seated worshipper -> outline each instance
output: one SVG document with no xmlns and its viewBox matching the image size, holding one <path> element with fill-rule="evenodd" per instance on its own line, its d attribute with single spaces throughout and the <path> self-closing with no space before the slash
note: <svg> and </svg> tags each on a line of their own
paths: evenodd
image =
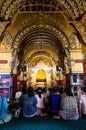
<svg viewBox="0 0 86 130">
<path fill-rule="evenodd" d="M 0 124 L 2 124 L 11 120 L 12 116 L 9 112 L 8 114 L 8 104 L 6 96 L 7 96 L 8 91 L 4 90 L 0 90 Z"/>
<path fill-rule="evenodd" d="M 15 95 L 15 99 L 10 99 L 9 106 L 10 107 L 8 107 L 10 112 L 11 112 L 14 117 L 17 117 L 22 116 L 22 112 L 20 111 L 22 111 L 21 107 L 21 103 L 19 102 L 21 102 L 21 98 L 22 94 L 26 94 L 27 92 L 27 91 L 26 87 L 22 89 L 22 92 L 18 90 Z"/>
<path fill-rule="evenodd" d="M 53 88 L 53 94 L 52 92 L 49 96 L 50 104 L 50 110 L 52 114 L 54 119 L 60 119 L 59 115 L 58 115 L 60 108 L 60 104 L 61 98 L 60 94 L 56 93 L 58 92 L 57 88 Z"/>
<path fill-rule="evenodd" d="M 37 110 L 37 115 L 43 117 L 47 116 L 47 114 L 45 110 L 44 100 L 44 96 L 42 92 L 42 88 L 39 87 L 36 91 L 35 98 L 36 96 L 37 102 L 37 106 L 36 104 Z"/>
<path fill-rule="evenodd" d="M 14 108 L 15 112 L 14 117 L 19 117 L 20 115 L 21 110 L 20 109 L 20 100 L 22 93 L 20 90 L 20 88 L 19 88 L 16 93 L 15 96 L 15 102 L 14 100 L 15 110 Z"/>
<path fill-rule="evenodd" d="M 15 99 L 13 100 L 14 99 L 10 99 L 9 103 L 9 107 L 8 108 L 10 112 L 11 112 L 14 117 L 19 117 L 21 113 L 20 104 L 20 100 L 22 93 L 20 90 L 21 89 L 18 89 L 15 95 Z"/>
<path fill-rule="evenodd" d="M 48 113 L 49 113 L 50 108 L 49 107 L 49 96 L 46 90 L 46 88 L 43 88 L 42 91 L 44 104 L 45 108 L 45 112 Z"/>
<path fill-rule="evenodd" d="M 86 88 L 83 88 L 82 92 L 82 96 L 81 94 L 79 102 L 79 107 L 80 117 L 85 117 L 86 119 Z"/>
<path fill-rule="evenodd" d="M 28 90 L 28 93 L 26 89 L 26 93 L 25 90 L 21 97 L 21 103 L 22 111 L 22 115 L 25 117 L 35 117 L 33 116 L 37 115 L 36 107 L 37 101 L 34 95 L 34 92 L 32 87 L 29 87 Z"/>
<path fill-rule="evenodd" d="M 78 105 L 77 99 L 74 97 L 73 96 L 73 95 L 70 89 L 67 89 L 65 90 L 66 94 L 62 99 L 61 102 L 61 109 L 59 113 L 59 114 L 63 119 L 68 120 L 77 120 L 79 118 Z"/>
<path fill-rule="evenodd" d="M 20 100 L 22 93 L 20 90 L 20 88 L 19 88 L 16 93 L 15 95 L 15 99 L 18 104 L 20 101 Z"/>
</svg>

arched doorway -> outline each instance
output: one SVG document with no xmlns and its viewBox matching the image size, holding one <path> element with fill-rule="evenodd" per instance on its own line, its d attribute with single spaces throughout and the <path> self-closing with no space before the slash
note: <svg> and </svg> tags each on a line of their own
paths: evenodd
<svg viewBox="0 0 86 130">
<path fill-rule="evenodd" d="M 43 69 L 39 69 L 37 72 L 36 77 L 36 87 L 46 87 L 46 73 Z"/>
<path fill-rule="evenodd" d="M 36 75 L 36 82 L 46 82 L 46 74 L 44 70 L 42 69 L 38 70 L 38 71 Z"/>
</svg>

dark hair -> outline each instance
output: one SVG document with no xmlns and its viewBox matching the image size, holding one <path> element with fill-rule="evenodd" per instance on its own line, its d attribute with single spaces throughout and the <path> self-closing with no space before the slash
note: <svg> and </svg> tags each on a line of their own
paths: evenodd
<svg viewBox="0 0 86 130">
<path fill-rule="evenodd" d="M 50 94 L 54 93 L 53 90 L 53 88 L 49 88 L 48 91 L 49 89 Z"/>
<path fill-rule="evenodd" d="M 73 93 L 72 93 L 70 88 L 66 88 L 65 91 L 68 97 L 69 96 L 73 96 Z"/>
<path fill-rule="evenodd" d="M 84 87 L 83 89 L 83 93 L 84 91 L 86 94 L 86 87 Z"/>
<path fill-rule="evenodd" d="M 43 87 L 42 92 L 46 93 L 46 88 L 44 88 Z"/>
<path fill-rule="evenodd" d="M 58 86 L 57 88 L 59 93 L 62 94 L 64 92 L 64 88 L 62 86 Z"/>
<path fill-rule="evenodd" d="M 41 98 L 42 90 L 41 88 L 38 88 L 37 91 L 38 96 Z"/>
<path fill-rule="evenodd" d="M 57 87 L 53 87 L 53 92 L 55 93 L 59 92 L 58 91 Z"/>
<path fill-rule="evenodd" d="M 23 88 L 22 91 L 23 94 L 26 94 L 27 92 L 27 88 Z"/>
<path fill-rule="evenodd" d="M 28 93 L 29 97 L 30 97 L 34 96 L 34 92 L 32 87 L 29 87 L 28 89 Z"/>
</svg>

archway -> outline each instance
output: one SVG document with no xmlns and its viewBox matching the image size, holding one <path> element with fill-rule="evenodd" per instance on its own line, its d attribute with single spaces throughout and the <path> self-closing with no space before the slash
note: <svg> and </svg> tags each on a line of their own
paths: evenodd
<svg viewBox="0 0 86 130">
<path fill-rule="evenodd" d="M 39 87 L 46 87 L 46 74 L 45 70 L 41 69 L 39 69 L 36 74 L 36 88 Z"/>
<path fill-rule="evenodd" d="M 46 73 L 43 69 L 39 69 L 37 72 L 36 77 L 36 82 L 46 82 Z"/>
</svg>

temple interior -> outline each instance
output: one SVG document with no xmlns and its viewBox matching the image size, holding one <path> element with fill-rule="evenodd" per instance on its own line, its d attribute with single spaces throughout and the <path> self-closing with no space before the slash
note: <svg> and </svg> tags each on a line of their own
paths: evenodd
<svg viewBox="0 0 86 130">
<path fill-rule="evenodd" d="M 45 87 L 47 88 L 56 86 L 71 87 L 73 91 L 80 92 L 81 88 L 86 86 L 86 29 L 86 0 L 8 0 L 1 0 L 0 3 L 0 88 L 12 88 L 14 94 L 16 91 L 18 86 L 23 85 L 21 84 L 26 84 L 27 87 L 31 86 L 35 89 L 38 87 Z M 12 83 L 10 83 L 10 76 L 7 75 L 11 75 L 12 79 Z M 6 83 L 8 78 L 8 84 Z"/>
</svg>

